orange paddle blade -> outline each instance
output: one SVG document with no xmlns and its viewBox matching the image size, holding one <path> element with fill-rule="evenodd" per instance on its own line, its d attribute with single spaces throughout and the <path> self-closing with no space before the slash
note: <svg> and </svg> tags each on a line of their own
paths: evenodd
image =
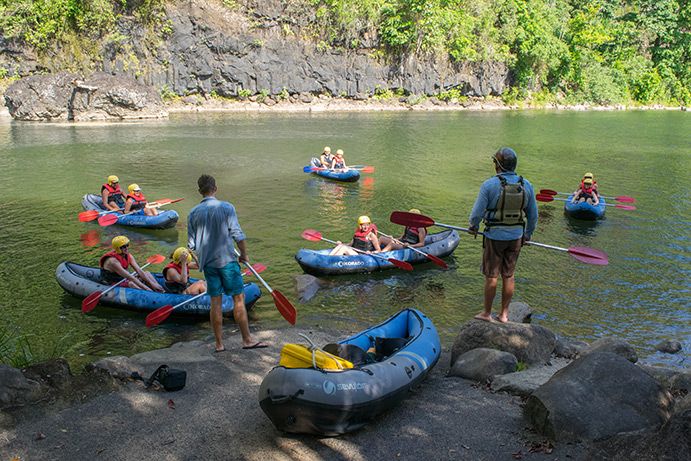
<svg viewBox="0 0 691 461">
<path fill-rule="evenodd" d="M 297 312 L 295 308 L 288 300 L 283 294 L 276 290 L 272 290 L 271 294 L 274 300 L 275 305 L 279 311 L 286 321 L 288 321 L 291 325 L 295 325 L 297 317 Z"/>
<path fill-rule="evenodd" d="M 311 241 L 318 241 L 322 240 L 322 236 L 321 232 L 318 231 L 313 229 L 306 229 L 306 230 L 302 232 L 301 236 L 305 239 Z"/>
<path fill-rule="evenodd" d="M 266 266 L 260 263 L 256 263 L 252 265 L 252 268 L 258 273 L 260 273 L 266 270 L 267 268 Z M 247 276 L 252 275 L 252 273 L 249 269 L 245 269 L 242 273 L 243 276 Z"/>
<path fill-rule="evenodd" d="M 116 223 L 118 220 L 118 215 L 113 213 L 109 214 L 107 214 L 102 216 L 98 218 L 98 224 L 105 227 L 105 226 L 109 226 Z"/>
<path fill-rule="evenodd" d="M 157 309 L 146 316 L 145 323 L 146 327 L 150 328 L 161 323 L 167 319 L 171 314 L 174 309 L 174 306 L 169 304 Z"/>
<path fill-rule="evenodd" d="M 78 214 L 78 220 L 81 222 L 89 222 L 94 220 L 98 218 L 100 213 L 98 211 L 94 210 L 87 210 L 89 211 L 85 211 Z"/>
<path fill-rule="evenodd" d="M 98 304 L 100 300 L 101 296 L 103 292 L 101 291 L 97 291 L 90 294 L 90 295 L 83 299 L 82 304 L 82 312 L 85 313 L 91 312 Z"/>
</svg>

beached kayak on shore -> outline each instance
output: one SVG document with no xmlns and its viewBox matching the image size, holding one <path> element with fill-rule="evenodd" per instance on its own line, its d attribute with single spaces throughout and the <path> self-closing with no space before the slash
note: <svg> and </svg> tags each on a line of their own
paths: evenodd
<svg viewBox="0 0 691 461">
<path fill-rule="evenodd" d="M 168 293 L 160 293 L 133 288 L 117 287 L 102 295 L 101 303 L 116 307 L 139 311 L 151 312 L 165 305 L 176 305 L 192 297 L 191 295 Z M 104 291 L 111 286 L 101 282 L 101 272 L 99 268 L 86 266 L 71 262 L 63 262 L 56 268 L 56 278 L 60 286 L 68 293 L 79 298 L 84 298 L 96 291 Z M 210 308 L 210 297 L 206 295 L 175 310 L 175 315 L 187 315 L 208 317 Z M 246 309 L 250 309 L 261 295 L 259 287 L 253 283 L 244 283 L 244 289 Z M 233 310 L 233 299 L 229 296 L 223 296 L 222 313 L 227 316 L 231 315 Z M 161 274 L 153 273 L 158 282 L 163 286 L 164 280 Z M 198 279 L 190 278 L 191 283 Z"/>
<path fill-rule="evenodd" d="M 381 413 L 400 403 L 412 388 L 423 380 L 438 361 L 441 354 L 440 338 L 431 320 L 420 311 L 412 308 L 402 310 L 382 323 L 339 342 L 327 345 L 321 350 L 310 351 L 299 345 L 287 344 L 282 352 L 281 365 L 273 368 L 263 380 L 259 392 L 259 401 L 262 409 L 278 429 L 287 432 L 334 436 L 359 429 Z M 316 360 L 333 357 L 329 352 L 338 357 L 326 362 Z M 335 363 L 344 369 L 333 369 L 329 363 Z M 300 350 L 307 350 L 300 359 Z"/>
<path fill-rule="evenodd" d="M 314 275 L 334 275 L 370 272 L 394 268 L 396 267 L 385 258 L 392 258 L 412 264 L 419 264 L 429 262 L 427 257 L 408 248 L 375 254 L 381 258 L 363 254 L 348 256 L 330 256 L 330 249 L 318 250 L 300 249 L 295 258 L 305 272 Z M 453 253 L 461 240 L 458 234 L 454 229 L 427 235 L 424 246 L 417 249 L 423 252 L 441 258 L 448 256 Z"/>
<path fill-rule="evenodd" d="M 564 210 L 567 215 L 576 219 L 591 220 L 601 219 L 604 216 L 606 208 L 606 200 L 600 197 L 599 204 L 595 206 L 586 202 L 571 203 L 573 195 L 569 195 L 567 201 L 564 202 Z"/>
<path fill-rule="evenodd" d="M 149 216 L 145 215 L 143 209 L 129 214 L 117 214 L 119 220 L 114 224 L 139 228 L 164 229 L 174 227 L 180 217 L 177 212 L 172 210 L 159 211 L 158 216 Z M 85 210 L 107 211 L 103 206 L 102 197 L 95 194 L 86 194 L 82 200 L 82 205 Z"/>
</svg>

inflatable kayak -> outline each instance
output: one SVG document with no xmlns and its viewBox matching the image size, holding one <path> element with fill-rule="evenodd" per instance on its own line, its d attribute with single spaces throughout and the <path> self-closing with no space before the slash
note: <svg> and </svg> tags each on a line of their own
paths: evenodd
<svg viewBox="0 0 691 461">
<path fill-rule="evenodd" d="M 318 158 L 313 158 L 310 165 L 304 167 L 304 171 L 308 172 L 310 168 L 321 168 L 319 169 L 312 170 L 312 173 L 325 178 L 343 182 L 355 182 L 359 180 L 360 176 L 360 171 L 352 169 L 342 170 L 332 170 L 320 167 L 322 166 Z"/>
<path fill-rule="evenodd" d="M 101 303 L 109 305 L 132 310 L 148 312 L 153 311 L 167 304 L 176 305 L 190 298 L 191 295 L 167 293 L 160 293 L 132 288 L 125 288 L 117 287 L 102 296 Z M 103 291 L 111 286 L 101 282 L 99 268 L 80 265 L 72 262 L 63 262 L 56 268 L 56 278 L 60 286 L 68 293 L 76 297 L 83 298 L 96 291 Z M 198 299 L 175 310 L 173 314 L 180 315 L 208 316 L 210 308 L 210 299 L 207 295 Z M 250 309 L 261 295 L 259 287 L 252 283 L 245 283 L 244 289 L 246 309 Z M 223 296 L 222 313 L 228 317 L 233 311 L 233 298 L 228 296 Z M 162 286 L 164 281 L 162 274 L 153 274 Z M 198 280 L 190 278 L 190 282 Z"/>
<path fill-rule="evenodd" d="M 576 219 L 591 220 L 595 220 L 603 217 L 606 209 L 605 200 L 606 199 L 600 198 L 599 204 L 595 206 L 586 202 L 570 203 L 574 195 L 570 195 L 564 203 L 564 210 L 567 215 Z"/>
<path fill-rule="evenodd" d="M 173 210 L 159 210 L 158 216 L 148 216 L 144 214 L 143 209 L 135 212 L 124 215 L 120 214 L 115 224 L 140 228 L 163 229 L 174 227 L 180 217 L 177 212 Z M 86 210 L 106 211 L 103 205 L 101 196 L 94 194 L 87 194 L 83 197 L 82 206 Z"/>
<path fill-rule="evenodd" d="M 259 392 L 259 401 L 262 409 L 276 427 L 285 432 L 333 436 L 359 429 L 379 414 L 401 402 L 412 388 L 423 380 L 438 361 L 441 353 L 440 339 L 432 321 L 417 309 L 405 309 L 380 324 L 337 343 L 326 345 L 322 351 L 288 343 L 282 351 L 281 364 L 271 370 L 262 382 Z M 374 348 L 374 354 L 365 352 Z"/>
<path fill-rule="evenodd" d="M 329 256 L 330 249 L 319 250 L 300 249 L 294 258 L 306 273 L 317 275 L 332 275 L 370 272 L 387 269 L 394 268 L 393 264 L 383 259 L 363 254 L 351 256 Z M 461 240 L 458 234 L 454 229 L 427 235 L 424 246 L 417 249 L 421 251 L 442 258 L 450 255 L 456 248 Z M 410 249 L 403 249 L 382 253 L 376 253 L 384 258 L 393 258 L 413 264 L 430 262 L 425 256 Z"/>
</svg>

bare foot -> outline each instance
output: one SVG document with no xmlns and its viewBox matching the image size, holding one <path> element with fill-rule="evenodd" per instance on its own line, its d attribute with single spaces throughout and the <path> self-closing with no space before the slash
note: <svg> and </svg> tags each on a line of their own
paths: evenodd
<svg viewBox="0 0 691 461">
<path fill-rule="evenodd" d="M 487 314 L 481 313 L 474 316 L 474 320 L 475 319 L 486 321 L 491 323 L 495 323 L 496 321 L 491 316 L 491 314 Z"/>
<path fill-rule="evenodd" d="M 508 316 L 498 316 L 496 320 L 501 323 L 508 323 Z"/>
</svg>

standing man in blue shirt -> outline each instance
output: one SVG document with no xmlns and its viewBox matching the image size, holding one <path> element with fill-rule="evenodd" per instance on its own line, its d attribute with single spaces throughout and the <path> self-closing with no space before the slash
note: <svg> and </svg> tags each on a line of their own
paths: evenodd
<svg viewBox="0 0 691 461">
<path fill-rule="evenodd" d="M 207 292 L 211 298 L 210 320 L 215 338 L 215 352 L 221 352 L 225 350 L 222 338 L 222 297 L 224 293 L 233 297 L 234 306 L 233 316 L 240 329 L 244 349 L 251 349 L 267 347 L 264 343 L 254 341 L 250 333 L 248 319 L 244 299 L 244 285 L 233 244 L 235 240 L 240 251 L 239 261 L 249 263 L 244 233 L 241 228 L 233 205 L 215 198 L 217 190 L 215 179 L 209 175 L 202 175 L 198 180 L 199 193 L 204 197 L 201 202 L 191 210 L 188 220 L 188 247 L 197 252 L 200 268 L 203 272 L 207 283 Z"/>
<path fill-rule="evenodd" d="M 482 272 L 485 276 L 484 293 L 484 311 L 475 316 L 476 319 L 495 322 L 491 316 L 492 306 L 495 297 L 499 274 L 502 278 L 502 290 L 501 311 L 497 319 L 501 323 L 507 323 L 509 307 L 514 291 L 514 273 L 516 264 L 522 245 L 530 239 L 537 225 L 537 205 L 533 188 L 529 181 L 516 174 L 517 158 L 516 153 L 510 148 L 502 147 L 492 157 L 497 174 L 483 183 L 471 213 L 469 230 L 471 234 L 477 235 L 481 219 L 486 225 L 483 238 L 483 249 Z"/>
</svg>

